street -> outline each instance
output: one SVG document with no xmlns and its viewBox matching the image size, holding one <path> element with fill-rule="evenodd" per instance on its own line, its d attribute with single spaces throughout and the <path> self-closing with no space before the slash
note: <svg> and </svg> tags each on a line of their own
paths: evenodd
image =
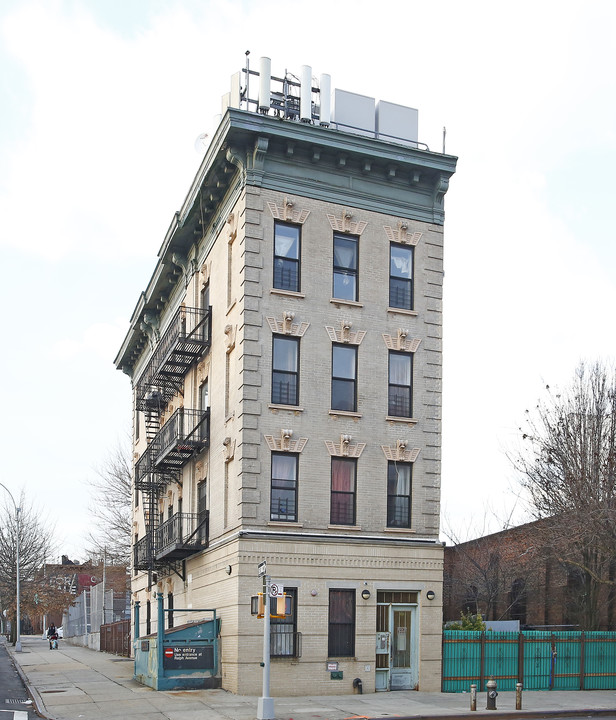
<svg viewBox="0 0 616 720">
<path fill-rule="evenodd" d="M 37 717 L 25 687 L 5 647 L 4 643 L 0 643 L 0 720 L 33 720 Z"/>
</svg>

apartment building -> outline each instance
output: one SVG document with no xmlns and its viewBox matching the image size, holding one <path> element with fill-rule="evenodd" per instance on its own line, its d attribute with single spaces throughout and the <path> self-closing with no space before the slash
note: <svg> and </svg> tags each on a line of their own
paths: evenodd
<svg viewBox="0 0 616 720">
<path fill-rule="evenodd" d="M 364 690 L 440 689 L 443 551 L 439 538 L 444 198 L 457 158 L 430 150 L 417 140 L 417 110 L 330 88 L 328 75 L 315 82 L 310 68 L 302 68 L 301 79 L 272 77 L 268 59 L 262 59 L 257 72 L 247 67 L 233 77 L 223 116 L 185 199 L 167 230 L 150 283 L 140 296 L 115 364 L 131 377 L 134 393 L 134 533 L 133 598 L 142 608 L 135 638 L 156 631 L 155 597 L 162 592 L 167 608 L 215 608 L 220 621 L 220 681 L 223 688 L 238 694 L 260 694 L 264 622 L 251 614 L 251 597 L 262 589 L 257 566 L 266 560 L 268 574 L 292 599 L 288 616 L 271 620 L 271 687 L 273 695 L 350 693 L 358 677 Z M 172 615 L 175 625 L 193 619 L 179 610 Z"/>
</svg>

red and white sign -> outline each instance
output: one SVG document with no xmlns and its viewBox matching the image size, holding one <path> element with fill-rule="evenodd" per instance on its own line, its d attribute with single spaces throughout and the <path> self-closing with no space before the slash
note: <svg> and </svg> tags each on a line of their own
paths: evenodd
<svg viewBox="0 0 616 720">
<path fill-rule="evenodd" d="M 165 648 L 164 651 L 164 656 L 170 658 L 172 658 L 174 655 L 174 649 L 172 648 Z"/>
<path fill-rule="evenodd" d="M 277 582 L 271 582 L 270 585 L 270 597 L 274 598 L 277 597 L 282 597 L 284 594 L 284 586 Z"/>
</svg>

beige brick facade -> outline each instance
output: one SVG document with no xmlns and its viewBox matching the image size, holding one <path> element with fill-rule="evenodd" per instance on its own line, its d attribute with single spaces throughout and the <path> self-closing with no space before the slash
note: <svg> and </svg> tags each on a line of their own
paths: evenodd
<svg viewBox="0 0 616 720">
<path fill-rule="evenodd" d="M 175 608 L 215 608 L 222 622 L 219 652 L 221 687 L 239 694 L 260 694 L 264 622 L 250 614 L 250 597 L 262 589 L 256 566 L 265 559 L 270 576 L 295 594 L 293 640 L 284 657 L 272 657 L 272 695 L 351 693 L 353 678 L 361 678 L 365 692 L 393 687 L 397 681 L 422 690 L 440 689 L 443 549 L 439 542 L 442 346 L 443 226 L 425 217 L 437 203 L 433 170 L 426 174 L 426 187 L 414 188 L 399 172 L 390 187 L 376 169 L 368 175 L 331 157 L 314 166 L 299 154 L 300 139 L 291 155 L 274 124 L 260 131 L 244 133 L 242 162 L 209 153 L 161 253 L 159 263 L 117 362 L 128 371 L 137 390 L 161 339 L 143 342 L 142 315 L 156 313 L 161 338 L 176 308 L 202 308 L 205 287 L 209 289 L 211 344 L 189 364 L 177 392 L 163 408 L 159 427 L 163 429 L 178 408 L 204 410 L 205 382 L 209 393 L 209 431 L 206 446 L 185 459 L 177 476 L 153 489 L 137 478 L 134 531 L 138 541 L 177 513 L 197 516 L 205 504 L 209 513 L 208 546 L 195 548 L 179 563 L 157 562 L 134 569 L 133 598 L 141 604 L 141 626 L 135 636 L 146 633 L 143 608 L 160 592 L 172 595 Z M 283 222 L 301 230 L 300 290 L 277 289 L 273 276 L 275 224 Z M 299 398 L 291 405 L 273 400 L 273 337 L 297 339 Z M 357 301 L 332 297 L 333 233 L 358 239 Z M 356 348 L 356 408 L 347 412 L 331 408 L 332 346 Z M 295 520 L 272 520 L 272 456 L 297 458 Z M 353 591 L 353 653 L 329 657 L 331 590 Z M 391 245 L 413 248 L 413 309 L 389 307 Z M 388 364 L 391 352 L 412 357 L 412 416 L 390 414 Z M 410 527 L 390 527 L 388 521 L 388 464 L 411 466 Z M 343 524 L 332 516 L 332 459 L 352 460 L 355 467 L 354 522 Z M 147 453 L 146 411 L 135 412 L 135 459 Z M 383 659 L 374 651 L 379 631 L 401 646 Z M 399 148 L 400 164 L 421 168 L 423 153 Z M 209 190 L 227 171 L 227 184 L 210 203 L 210 216 L 203 217 Z M 391 667 L 404 655 L 408 673 L 394 682 Z M 346 187 L 324 199 L 317 182 Z M 267 135 L 269 143 L 260 174 L 252 174 Z M 175 625 L 194 619 L 190 612 L 175 611 Z M 337 662 L 342 679 L 335 679 L 326 663 Z M 224 140 L 230 147 L 239 142 L 230 128 Z M 282 170 L 289 173 L 288 188 L 280 187 Z M 402 200 L 378 203 L 394 191 Z M 441 174 L 453 173 L 453 158 Z M 429 209 L 414 210 L 419 198 Z M 157 629 L 154 616 L 148 630 Z M 162 293 L 164 275 L 169 285 Z"/>
</svg>

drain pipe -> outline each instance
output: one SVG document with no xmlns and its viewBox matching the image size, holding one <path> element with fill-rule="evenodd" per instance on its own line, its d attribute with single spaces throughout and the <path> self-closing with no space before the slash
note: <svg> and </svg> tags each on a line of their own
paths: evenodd
<svg viewBox="0 0 616 720">
<path fill-rule="evenodd" d="M 352 685 L 355 690 L 356 688 L 359 694 L 363 694 L 363 687 L 362 680 L 359 678 L 355 678 L 353 681 Z"/>
</svg>

